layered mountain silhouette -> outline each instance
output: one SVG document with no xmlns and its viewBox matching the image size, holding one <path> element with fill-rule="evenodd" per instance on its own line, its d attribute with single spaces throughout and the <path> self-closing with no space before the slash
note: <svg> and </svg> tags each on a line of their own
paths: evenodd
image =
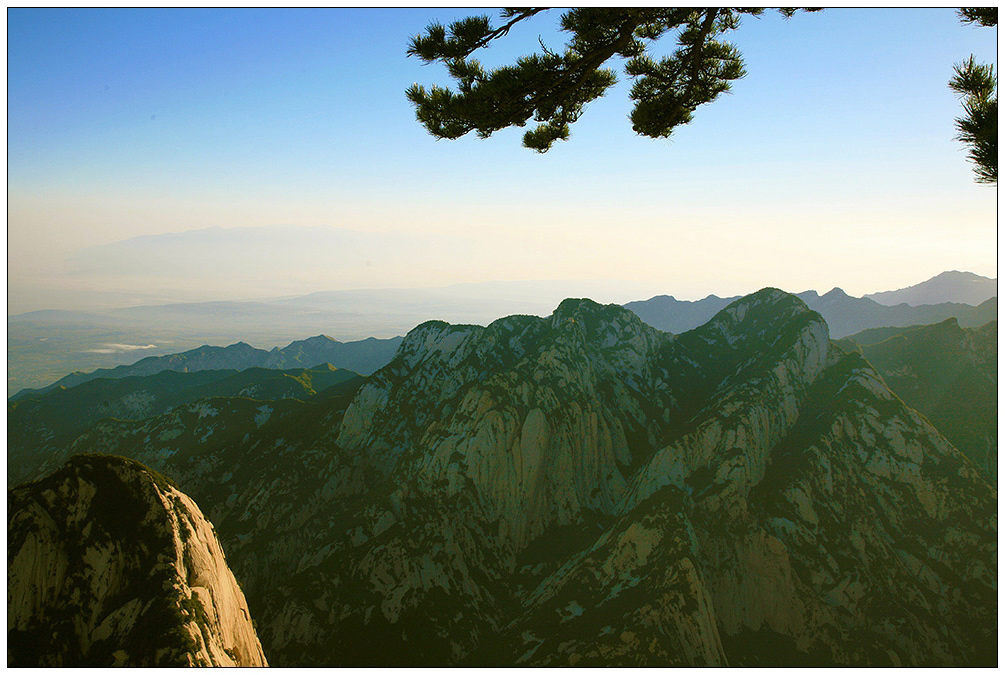
<svg viewBox="0 0 1005 675">
<path fill-rule="evenodd" d="M 369 374 L 388 363 L 403 338 L 379 339 L 371 338 L 354 342 L 341 342 L 325 335 L 292 342 L 286 348 L 257 349 L 241 341 L 226 347 L 204 346 L 176 354 L 146 357 L 130 365 L 123 365 L 108 369 L 98 369 L 89 373 L 75 372 L 42 389 L 23 389 L 9 399 L 17 400 L 60 388 L 69 388 L 96 379 L 115 379 L 157 374 L 164 371 L 187 372 L 214 370 L 241 370 L 252 368 L 289 369 L 310 367 L 326 364 L 363 374 Z"/>
<path fill-rule="evenodd" d="M 285 344 L 291 336 L 325 333 L 348 339 L 400 336 L 433 316 L 454 323 L 486 325 L 500 316 L 523 314 L 546 316 L 564 297 L 590 297 L 621 302 L 629 298 L 650 297 L 649 285 L 580 280 L 576 281 L 517 281 L 462 284 L 439 288 L 347 290 L 322 292 L 294 297 L 239 301 L 192 302 L 128 307 L 98 311 L 37 311 L 8 317 L 8 397 L 26 388 L 41 389 L 73 371 L 112 371 L 116 366 L 132 364 L 142 355 L 161 356 L 207 344 L 226 345 L 240 341 L 271 345 Z M 932 324 L 955 315 L 964 327 L 979 326 L 998 316 L 996 302 L 977 311 L 961 306 L 889 311 L 857 297 L 824 307 L 809 292 L 800 296 L 829 322 L 833 337 L 843 337 L 872 327 Z M 724 298 L 713 296 L 694 302 L 676 301 L 660 296 L 646 302 L 628 304 L 653 326 L 676 333 L 698 327 L 739 296 Z M 367 375 L 388 362 L 400 338 L 385 349 L 364 340 L 357 347 L 382 355 L 371 360 L 343 360 L 334 352 L 316 360 L 283 362 L 277 366 L 262 361 L 250 365 L 286 368 L 309 367 L 326 362 Z M 59 384 L 67 387 L 82 380 L 75 374 Z M 216 363 L 215 369 L 241 367 L 234 363 Z"/>
<path fill-rule="evenodd" d="M 256 635 L 245 598 L 227 563 L 214 531 L 197 506 L 168 479 L 131 460 L 105 455 L 79 456 L 45 479 L 8 492 L 8 666 L 80 667 L 85 666 L 171 667 L 201 665 L 268 666 Z"/>
<path fill-rule="evenodd" d="M 933 305 L 947 302 L 968 304 L 976 306 L 997 295 L 997 278 L 991 279 L 968 272 L 946 271 L 924 282 L 898 290 L 873 293 L 863 296 L 881 304 L 891 306 L 903 303 L 911 305 Z"/>
<path fill-rule="evenodd" d="M 984 473 L 890 388 L 864 355 L 831 342 L 826 321 L 796 296 L 769 288 L 729 303 L 703 325 L 678 335 L 660 332 L 623 307 L 567 299 L 549 317 L 511 316 L 482 327 L 428 322 L 409 332 L 392 360 L 356 390 L 303 401 L 207 398 L 143 420 L 103 420 L 72 442 L 70 453 L 106 452 L 132 457 L 173 478 L 210 514 L 245 591 L 270 663 L 281 665 L 989 665 L 997 662 L 997 492 Z"/>
<path fill-rule="evenodd" d="M 834 338 L 841 338 L 869 329 L 881 327 L 903 327 L 941 322 L 949 318 L 956 318 L 962 327 L 977 327 L 997 318 L 997 298 L 993 297 L 976 306 L 958 303 L 913 306 L 905 304 L 886 306 L 866 297 L 856 298 L 848 295 L 838 287 L 820 296 L 815 290 L 796 294 L 811 309 L 821 314 L 827 323 Z M 724 307 L 740 297 L 722 298 L 712 295 L 700 301 L 681 301 L 671 296 L 657 296 L 645 301 L 630 302 L 624 305 L 653 327 L 673 333 L 685 332 L 705 323 Z"/>
</svg>

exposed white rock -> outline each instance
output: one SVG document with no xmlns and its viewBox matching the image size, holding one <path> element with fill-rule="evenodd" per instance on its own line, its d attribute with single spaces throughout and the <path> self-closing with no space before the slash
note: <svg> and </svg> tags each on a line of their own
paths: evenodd
<svg viewBox="0 0 1005 675">
<path fill-rule="evenodd" d="M 138 464 L 119 458 L 81 455 L 48 479 L 13 490 L 10 494 L 8 580 L 8 665 L 76 666 L 85 664 L 138 666 L 193 665 L 266 666 L 266 660 L 252 624 L 247 602 L 228 565 L 213 528 L 191 499 Z"/>
</svg>

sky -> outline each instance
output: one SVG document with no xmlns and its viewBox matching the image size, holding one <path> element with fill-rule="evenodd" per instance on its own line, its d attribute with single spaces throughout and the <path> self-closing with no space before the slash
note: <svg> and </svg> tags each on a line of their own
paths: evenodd
<svg viewBox="0 0 1005 675">
<path fill-rule="evenodd" d="M 429 24 L 492 11 L 449 9 L 159 9 L 8 9 L 8 314 L 46 308 L 72 309 L 173 300 L 233 299 L 359 288 L 423 287 L 496 280 L 571 279 L 615 280 L 684 299 L 740 294 L 771 285 L 794 292 L 841 287 L 852 295 L 901 288 L 953 269 L 997 277 L 997 188 L 975 184 L 964 146 L 953 139 L 960 103 L 947 86 L 954 65 L 970 55 L 997 64 L 997 30 L 964 25 L 948 9 L 830 9 L 785 20 L 775 13 L 745 19 L 728 38 L 742 52 L 748 74 L 725 96 L 696 110 L 694 121 L 663 141 L 637 137 L 628 122 L 630 80 L 613 60 L 620 84 L 587 107 L 569 139 L 542 155 L 521 147 L 522 129 L 504 130 L 487 139 L 434 140 L 417 121 L 404 93 L 411 83 L 451 85 L 444 68 L 405 56 L 409 39 Z M 502 65 L 545 44 L 557 50 L 565 43 L 553 11 L 522 24 L 479 57 L 486 66 Z M 658 56 L 674 47 L 667 36 L 653 47 Z"/>
</svg>

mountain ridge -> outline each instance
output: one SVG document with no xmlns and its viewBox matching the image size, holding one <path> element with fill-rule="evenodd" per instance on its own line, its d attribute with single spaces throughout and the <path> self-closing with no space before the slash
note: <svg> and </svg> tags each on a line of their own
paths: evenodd
<svg viewBox="0 0 1005 675">
<path fill-rule="evenodd" d="M 74 450 L 128 453 L 179 479 L 210 511 L 246 588 L 271 660 L 287 665 L 429 665 L 460 664 L 583 665 L 980 664 L 994 655 L 997 491 L 922 415 L 903 405 L 863 356 L 836 348 L 822 317 L 790 293 L 769 288 L 728 305 L 703 328 L 677 335 L 662 333 L 619 306 L 569 299 L 548 317 L 509 316 L 484 327 L 427 322 L 408 333 L 393 360 L 350 396 L 311 404 L 292 402 L 255 427 L 256 401 L 214 399 L 212 416 L 191 408 L 136 422 L 104 422 L 76 440 Z M 226 422 L 228 437 L 182 445 Z"/>
<path fill-rule="evenodd" d="M 968 272 L 954 271 L 944 272 L 923 282 L 900 289 L 867 294 L 863 296 L 889 306 L 905 303 L 913 306 L 925 304 L 931 305 L 946 302 L 962 303 L 976 306 L 997 295 L 997 278 L 988 278 Z"/>
<path fill-rule="evenodd" d="M 867 298 L 857 298 L 848 295 L 838 287 L 822 295 L 813 290 L 795 294 L 812 309 L 820 313 L 828 323 L 833 336 L 837 339 L 872 328 L 887 327 L 902 327 L 939 322 L 955 316 L 964 327 L 975 327 L 997 318 L 997 297 L 988 299 L 976 307 L 960 303 L 945 303 L 913 307 L 903 303 L 890 307 Z M 685 332 L 701 325 L 730 303 L 742 297 L 719 298 L 713 295 L 699 301 L 679 301 L 671 296 L 656 296 L 648 300 L 625 303 L 624 307 L 636 313 L 652 326 L 673 333 Z"/>
<path fill-rule="evenodd" d="M 365 375 L 371 373 L 388 361 L 402 338 L 383 340 L 372 338 L 351 342 L 341 342 L 322 334 L 314 337 L 295 341 L 283 348 L 275 347 L 270 350 L 257 349 L 242 341 L 223 347 L 206 345 L 176 354 L 146 357 L 130 365 L 122 365 L 109 369 L 100 369 L 87 373 L 78 372 L 72 373 L 41 389 L 22 389 L 8 400 L 15 401 L 45 393 L 61 387 L 68 388 L 96 379 L 109 378 L 116 379 L 154 374 L 165 371 L 241 370 L 256 367 L 280 370 L 300 367 L 309 368 L 326 363 Z"/>
<path fill-rule="evenodd" d="M 324 333 L 347 339 L 398 337 L 420 323 L 434 317 L 456 323 L 486 325 L 499 317 L 517 314 L 547 315 L 566 297 L 583 295 L 607 302 L 646 297 L 656 289 L 623 283 L 584 280 L 577 282 L 490 282 L 434 288 L 327 291 L 305 295 L 238 301 L 201 302 L 121 308 L 98 312 L 39 312 L 8 317 L 8 397 L 23 389 L 44 387 L 70 373 L 134 363 L 138 347 L 153 355 L 164 355 L 204 345 L 225 345 L 241 340 L 254 344 L 285 345 L 291 336 Z M 685 305 L 677 302 L 676 313 L 698 311 L 689 321 L 653 324 L 671 332 L 682 332 L 701 325 L 739 295 L 724 300 L 713 294 Z M 916 312 L 910 317 L 887 321 L 877 315 L 866 324 L 853 323 L 845 329 L 834 316 L 827 316 L 836 338 L 874 326 L 931 323 L 957 314 L 965 324 L 967 307 L 927 317 Z M 362 373 L 370 372 L 363 365 L 323 359 Z M 983 319 L 970 322 L 974 326 L 996 317 L 996 305 L 982 314 Z"/>
<path fill-rule="evenodd" d="M 264 401 L 293 399 L 302 400 L 351 389 L 363 380 L 357 373 L 325 364 L 311 368 L 283 370 L 255 367 L 239 370 L 202 370 L 189 373 L 167 370 L 150 375 L 131 376 L 114 379 L 92 379 L 70 388 L 58 388 L 9 402 L 7 408 L 8 431 L 7 464 L 8 486 L 38 475 L 39 468 L 52 471 L 67 458 L 66 452 L 75 437 L 104 418 L 137 420 L 164 413 L 175 407 L 194 403 L 204 398 L 225 396 L 253 398 Z"/>
<path fill-rule="evenodd" d="M 998 397 L 997 320 L 975 328 L 962 328 L 954 317 L 937 324 L 909 327 L 905 329 L 883 329 L 850 336 L 839 342 L 862 353 L 882 376 L 887 385 L 906 403 L 923 414 L 997 486 L 997 413 Z"/>
</svg>

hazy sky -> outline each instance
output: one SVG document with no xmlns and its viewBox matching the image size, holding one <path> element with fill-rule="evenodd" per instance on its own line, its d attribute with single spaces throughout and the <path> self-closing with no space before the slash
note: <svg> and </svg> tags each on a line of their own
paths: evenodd
<svg viewBox="0 0 1005 675">
<path fill-rule="evenodd" d="M 202 244 L 197 256 L 213 268 L 199 290 L 214 293 L 213 279 L 256 278 L 247 296 L 367 287 L 405 287 L 509 279 L 613 279 L 637 281 L 684 299 L 749 292 L 770 284 L 793 291 L 841 286 L 852 295 L 907 286 L 953 268 L 997 277 L 997 188 L 975 184 L 964 146 L 953 140 L 959 103 L 947 86 L 954 64 L 971 55 L 996 64 L 997 30 L 961 25 L 952 10 L 829 10 L 785 20 L 776 14 L 746 19 L 730 37 L 744 55 L 748 74 L 729 95 L 698 109 L 693 122 L 662 142 L 638 137 L 630 130 L 627 76 L 572 127 L 572 138 L 543 156 L 520 147 L 521 130 L 501 131 L 488 140 L 436 141 L 417 122 L 403 92 L 412 82 L 450 84 L 444 70 L 405 56 L 408 40 L 428 24 L 474 13 L 460 10 L 9 10 L 8 15 L 8 312 L 86 305 L 127 290 L 156 297 L 187 298 L 191 272 L 142 274 L 157 263 L 140 257 L 106 274 L 93 263 L 112 250 L 142 257 L 159 248 L 122 240 L 218 227 L 244 229 Z M 538 38 L 559 49 L 556 11 L 522 24 L 481 58 L 490 67 L 537 48 Z M 232 236 L 279 224 L 289 233 L 280 264 L 252 274 Z M 388 242 L 415 242 L 414 256 L 397 252 L 375 271 L 352 273 L 353 264 L 379 261 Z M 321 226 L 326 235 L 301 237 L 314 274 L 295 273 L 299 230 Z M 221 284 L 221 298 L 245 294 L 241 283 Z M 346 236 L 358 247 L 340 250 Z"/>
</svg>

